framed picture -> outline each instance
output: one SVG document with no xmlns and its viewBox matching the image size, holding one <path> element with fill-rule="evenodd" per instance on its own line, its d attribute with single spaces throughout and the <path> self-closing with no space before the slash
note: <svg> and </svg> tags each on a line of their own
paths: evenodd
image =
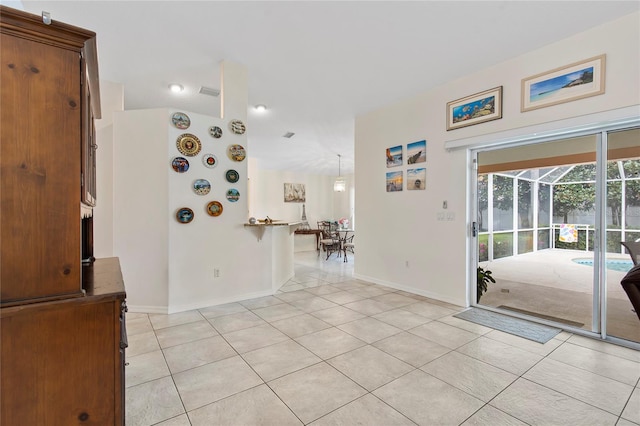
<svg viewBox="0 0 640 426">
<path fill-rule="evenodd" d="M 417 163 L 426 162 L 426 140 L 421 140 L 423 141 L 414 142 L 407 145 L 407 164 L 413 164 Z"/>
<path fill-rule="evenodd" d="M 426 168 L 419 168 L 415 169 L 407 169 L 407 190 L 425 190 L 426 184 Z"/>
<path fill-rule="evenodd" d="M 605 54 L 548 71 L 523 79 L 521 85 L 521 112 L 572 101 L 605 93 Z"/>
<path fill-rule="evenodd" d="M 502 118 L 502 86 L 494 88 L 447 103 L 447 131 L 459 128 Z"/>
<path fill-rule="evenodd" d="M 390 172 L 386 173 L 386 192 L 395 192 L 402 191 L 403 187 L 403 171 L 397 171 L 395 172 Z"/>
<path fill-rule="evenodd" d="M 284 183 L 284 202 L 305 202 L 306 198 L 305 185 L 296 183 Z"/>
<path fill-rule="evenodd" d="M 387 168 L 399 166 L 403 164 L 403 157 L 402 144 L 397 146 L 391 147 L 386 149 L 386 162 Z"/>
</svg>

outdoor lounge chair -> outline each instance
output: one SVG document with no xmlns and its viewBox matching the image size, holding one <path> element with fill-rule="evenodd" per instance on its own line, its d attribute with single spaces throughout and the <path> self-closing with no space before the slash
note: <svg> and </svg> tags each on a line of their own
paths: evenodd
<svg viewBox="0 0 640 426">
<path fill-rule="evenodd" d="M 627 295 L 639 319 L 640 319 L 640 265 L 636 265 L 629 271 L 621 281 L 621 284 Z"/>
<path fill-rule="evenodd" d="M 625 247 L 627 250 L 631 258 L 634 265 L 638 265 L 640 262 L 640 242 L 635 241 L 637 242 L 621 242 L 621 245 Z"/>
</svg>

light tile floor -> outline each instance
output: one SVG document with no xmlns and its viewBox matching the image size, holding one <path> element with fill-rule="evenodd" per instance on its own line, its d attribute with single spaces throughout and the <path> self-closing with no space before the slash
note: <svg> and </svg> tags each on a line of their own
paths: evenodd
<svg viewBox="0 0 640 426">
<path fill-rule="evenodd" d="M 640 352 L 564 332 L 544 345 L 452 317 L 461 308 L 409 293 L 353 279 L 353 255 L 345 265 L 340 258 L 318 259 L 315 253 L 297 253 L 295 275 L 276 295 L 171 315 L 127 314 L 127 326 L 130 347 L 127 352 L 126 383 L 126 423 L 132 425 L 230 425 L 382 425 L 640 425 Z"/>
</svg>

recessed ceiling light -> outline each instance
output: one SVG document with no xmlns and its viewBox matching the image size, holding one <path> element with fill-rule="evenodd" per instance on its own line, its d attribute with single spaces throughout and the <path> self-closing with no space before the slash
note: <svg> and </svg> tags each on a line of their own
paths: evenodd
<svg viewBox="0 0 640 426">
<path fill-rule="evenodd" d="M 183 91 L 184 90 L 184 86 L 181 85 L 176 83 L 173 83 L 169 85 L 169 89 L 173 92 L 175 93 L 179 93 Z"/>
<path fill-rule="evenodd" d="M 266 105 L 260 104 L 255 106 L 256 111 L 261 112 L 263 112 L 267 110 L 267 109 Z"/>
</svg>

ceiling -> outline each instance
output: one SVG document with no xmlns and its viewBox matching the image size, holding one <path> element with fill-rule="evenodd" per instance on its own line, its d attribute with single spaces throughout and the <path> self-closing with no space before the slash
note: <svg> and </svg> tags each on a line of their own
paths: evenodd
<svg viewBox="0 0 640 426">
<path fill-rule="evenodd" d="M 337 174 L 338 154 L 342 155 L 342 173 L 353 173 L 354 155 L 354 120 L 356 116 L 429 90 L 439 85 L 638 10 L 639 1 L 255 1 L 16 1 L 0 0 L 4 4 L 38 14 L 47 10 L 53 19 L 95 31 L 98 36 L 100 78 L 124 84 L 125 109 L 167 107 L 215 116 L 220 116 L 220 99 L 198 94 L 200 86 L 220 89 L 220 61 L 227 60 L 245 65 L 249 75 L 248 148 L 251 156 L 258 159 L 260 168 L 311 172 L 315 174 Z M 168 83 L 181 83 L 186 90 L 177 96 L 169 92 Z M 260 115 L 251 106 L 264 103 L 269 109 Z M 290 139 L 282 137 L 287 131 L 296 134 Z"/>
</svg>

